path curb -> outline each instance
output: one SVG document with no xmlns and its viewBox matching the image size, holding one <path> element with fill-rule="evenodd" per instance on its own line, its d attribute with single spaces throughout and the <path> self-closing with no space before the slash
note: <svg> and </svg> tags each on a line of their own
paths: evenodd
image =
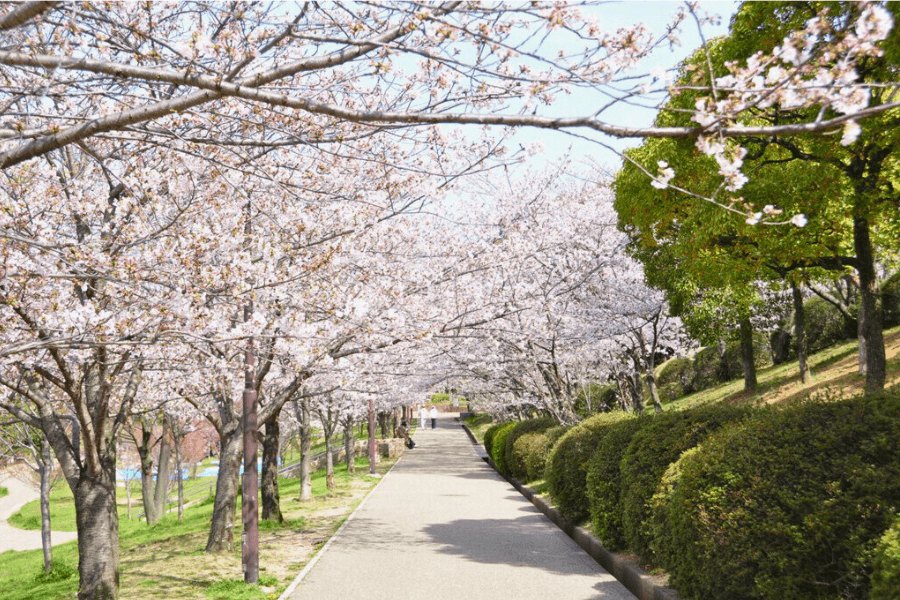
<svg viewBox="0 0 900 600">
<path fill-rule="evenodd" d="M 634 563 L 619 555 L 604 548 L 601 542 L 583 527 L 576 526 L 567 520 L 543 498 L 514 478 L 508 477 L 499 471 L 491 458 L 482 452 L 478 452 L 480 456 L 502 477 L 512 485 L 539 510 L 565 533 L 599 564 L 611 574 L 640 600 L 682 600 L 673 589 L 658 585 L 649 574 Z M 481 447 L 474 435 L 465 423 L 460 423 L 477 451 Z"/>
</svg>

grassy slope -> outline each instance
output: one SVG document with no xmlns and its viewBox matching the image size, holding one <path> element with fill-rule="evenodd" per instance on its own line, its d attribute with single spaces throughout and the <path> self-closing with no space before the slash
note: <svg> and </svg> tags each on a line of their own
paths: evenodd
<svg viewBox="0 0 900 600">
<path fill-rule="evenodd" d="M 808 358 L 812 378 L 805 384 L 800 382 L 798 365 L 795 361 L 758 370 L 758 391 L 748 394 L 743 391 L 743 380 L 737 380 L 687 396 L 672 403 L 680 408 L 715 402 L 732 402 L 746 400 L 756 400 L 771 403 L 801 398 L 815 392 L 830 389 L 851 397 L 863 391 L 865 377 L 858 373 L 858 342 L 853 341 L 828 348 Z M 900 327 L 884 331 L 887 360 L 887 388 L 900 383 Z"/>
</svg>

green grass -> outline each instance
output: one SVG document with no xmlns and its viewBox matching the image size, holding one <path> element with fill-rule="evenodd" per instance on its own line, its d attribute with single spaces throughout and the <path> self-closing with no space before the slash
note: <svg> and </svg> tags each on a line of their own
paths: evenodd
<svg viewBox="0 0 900 600">
<path fill-rule="evenodd" d="M 733 401 L 764 401 L 790 386 L 799 384 L 799 371 L 797 361 L 789 362 L 757 370 L 758 389 L 752 393 L 745 393 L 743 379 L 739 379 L 680 398 L 668 404 L 667 409 L 683 409 L 710 403 Z M 822 384 L 836 389 L 863 386 L 864 376 L 855 374 L 838 378 L 830 370 L 839 362 L 858 355 L 858 342 L 850 341 L 826 349 L 809 357 L 808 362 L 811 374 L 811 385 Z M 887 362 L 888 375 L 900 371 L 900 355 Z M 884 332 L 886 343 L 900 337 L 900 328 L 893 328 Z M 801 396 L 806 396 L 812 390 L 802 391 L 799 387 L 796 392 Z"/>
<path fill-rule="evenodd" d="M 50 517 L 52 530 L 61 531 L 77 531 L 74 501 L 71 491 L 64 480 L 59 480 L 51 487 L 50 504 Z M 36 500 L 27 504 L 18 512 L 9 517 L 9 523 L 15 527 L 27 530 L 41 530 L 40 502 Z"/>
<path fill-rule="evenodd" d="M 8 495 L 9 492 L 8 489 L 2 486 L 0 486 L 0 498 L 4 497 L 4 496 Z"/>
<path fill-rule="evenodd" d="M 174 552 L 183 555 L 204 557 L 203 549 L 211 520 L 213 505 L 209 502 L 185 509 L 183 521 L 179 521 L 175 511 L 163 517 L 157 525 L 149 528 L 144 521 L 125 519 L 126 507 L 119 504 L 120 567 L 124 577 L 130 576 L 132 570 L 141 572 L 140 579 L 132 583 L 133 590 L 139 588 L 162 593 L 164 597 L 197 597 L 196 593 L 188 596 L 168 596 L 160 591 L 172 576 L 151 568 L 154 562 L 165 559 Z M 56 578 L 69 573 L 69 577 L 59 579 L 43 576 L 43 558 L 41 550 L 18 552 L 11 551 L 0 554 L 0 595 L 3 600 L 30 600 L 36 598 L 44 600 L 70 600 L 77 592 L 77 541 L 53 547 Z M 296 478 L 279 478 L 279 489 L 283 509 L 290 505 L 295 515 L 299 506 L 299 511 L 311 513 L 325 505 L 346 503 L 351 493 L 346 489 L 354 479 L 373 485 L 378 479 L 367 475 L 368 460 L 362 456 L 356 460 L 356 475 L 348 474 L 343 463 L 335 466 L 335 479 L 339 491 L 331 492 L 327 489 L 324 469 L 311 474 L 313 502 L 299 503 L 300 480 Z M 222 573 L 209 573 L 215 582 L 210 585 L 208 580 L 195 582 L 192 589 L 201 590 L 208 598 L 248 599 L 269 598 L 258 586 L 252 586 L 230 579 L 217 579 Z M 51 520 L 54 531 L 62 529 L 69 523 L 74 531 L 74 504 L 71 492 L 65 482 L 59 482 L 51 491 Z M 292 518 L 281 524 L 260 521 L 260 530 L 265 532 L 281 529 L 306 529 L 308 519 L 301 515 Z M 11 522 L 30 522 L 36 517 L 39 529 L 39 500 L 26 505 L 11 518 Z M 260 585 L 279 586 L 279 582 L 273 577 L 261 574 Z M 243 527 L 237 522 L 234 535 L 238 546 Z M 235 515 L 240 521 L 241 501 L 239 496 Z M 332 527 L 332 532 L 340 526 L 341 519 Z M 142 592 L 139 597 L 151 596 Z"/>
<path fill-rule="evenodd" d="M 485 431 L 494 423 L 489 415 L 480 414 L 468 418 L 464 420 L 465 423 L 476 438 L 479 443 L 483 443 Z"/>
</svg>

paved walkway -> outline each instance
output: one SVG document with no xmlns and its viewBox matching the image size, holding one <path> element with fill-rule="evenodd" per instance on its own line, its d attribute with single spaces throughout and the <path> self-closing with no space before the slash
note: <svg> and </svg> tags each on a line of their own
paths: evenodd
<svg viewBox="0 0 900 600">
<path fill-rule="evenodd" d="M 26 504 L 40 497 L 39 489 L 14 477 L 0 481 L 0 486 L 6 487 L 9 491 L 8 495 L 0 499 L 0 553 L 11 550 L 22 551 L 42 548 L 41 530 L 24 530 L 12 527 L 7 523 L 7 519 L 19 510 Z M 55 546 L 76 539 L 78 535 L 74 532 L 65 532 L 51 531 L 51 544 Z"/>
<path fill-rule="evenodd" d="M 386 600 L 418 599 L 439 600 L 496 600 L 505 598 L 548 600 L 552 598 L 620 600 L 636 598 L 479 458 L 463 429 L 450 415 L 442 415 L 435 430 L 419 430 L 414 438 L 419 446 L 405 455 L 379 485 L 289 597 L 293 600 L 349 599 Z"/>
</svg>

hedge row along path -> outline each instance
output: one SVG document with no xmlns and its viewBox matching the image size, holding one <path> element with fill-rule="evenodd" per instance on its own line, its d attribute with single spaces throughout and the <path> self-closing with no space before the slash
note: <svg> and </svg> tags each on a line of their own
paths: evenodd
<svg viewBox="0 0 900 600">
<path fill-rule="evenodd" d="M 10 477 L 0 482 L 0 486 L 6 487 L 9 491 L 8 495 L 0 499 L 0 553 L 10 550 L 18 551 L 40 549 L 42 545 L 40 530 L 23 530 L 10 526 L 7 522 L 8 518 L 14 514 L 25 504 L 41 497 L 39 491 L 34 485 L 26 483 L 15 477 Z M 51 542 L 54 546 L 74 540 L 77 536 L 75 532 L 51 531 Z"/>
<path fill-rule="evenodd" d="M 479 458 L 463 429 L 452 419 L 457 415 L 441 414 L 437 429 L 418 430 L 414 439 L 419 446 L 407 452 L 351 518 L 292 592 L 289 587 L 282 599 L 363 598 L 370 600 L 395 600 L 399 598 L 427 598 L 431 600 L 494 600 L 506 598 L 545 600 L 549 598 L 621 600 L 636 598 L 619 582 L 607 572 L 493 470 Z"/>
</svg>

